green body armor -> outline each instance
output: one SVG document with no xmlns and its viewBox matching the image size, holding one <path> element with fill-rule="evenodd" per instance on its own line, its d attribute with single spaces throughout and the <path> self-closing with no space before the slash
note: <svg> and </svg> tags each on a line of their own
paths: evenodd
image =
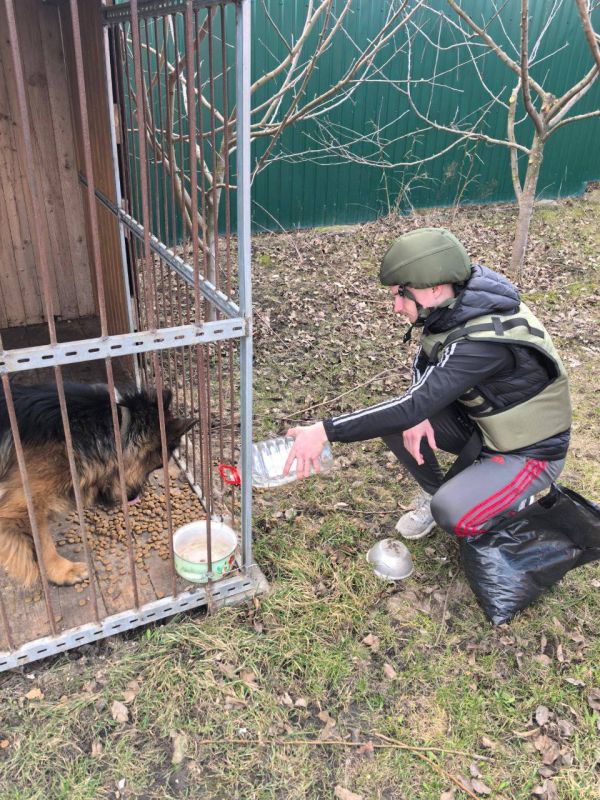
<svg viewBox="0 0 600 800">
<path fill-rule="evenodd" d="M 458 327 L 438 334 L 424 333 L 421 342 L 422 347 L 430 362 L 437 363 L 445 349 L 458 340 L 464 338 L 476 341 L 501 342 L 533 348 L 543 356 L 551 376 L 548 384 L 540 391 L 528 399 L 504 408 L 488 411 L 478 410 L 490 405 L 475 387 L 459 398 L 459 402 L 465 407 L 469 416 L 480 430 L 485 448 L 501 452 L 507 452 L 526 447 L 569 429 L 572 417 L 567 375 L 563 364 L 545 328 L 525 304 L 521 303 L 517 311 L 510 314 L 493 314 L 477 317 Z"/>
</svg>

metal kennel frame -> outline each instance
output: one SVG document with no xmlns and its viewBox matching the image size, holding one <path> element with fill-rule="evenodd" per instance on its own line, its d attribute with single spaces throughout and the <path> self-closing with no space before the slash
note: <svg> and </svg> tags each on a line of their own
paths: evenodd
<svg viewBox="0 0 600 800">
<path fill-rule="evenodd" d="M 170 540 L 171 593 L 145 604 L 138 593 L 132 531 L 125 491 L 124 466 L 115 396 L 114 357 L 131 356 L 138 382 L 163 390 L 163 376 L 182 386 L 174 401 L 179 409 L 200 416 L 199 433 L 188 436 L 178 455 L 179 463 L 207 511 L 209 568 L 211 560 L 210 521 L 213 515 L 233 521 L 238 501 L 213 473 L 214 462 L 224 456 L 224 418 L 228 414 L 230 459 L 235 453 L 234 435 L 238 428 L 241 476 L 251 476 L 252 408 L 252 321 L 250 220 L 250 0 L 138 0 L 101 6 L 108 109 L 119 108 L 110 131 L 115 180 L 115 199 L 110 199 L 95 185 L 93 161 L 93 136 L 88 113 L 93 98 L 87 96 L 79 0 L 64 0 L 69 7 L 75 68 L 72 78 L 82 145 L 80 179 L 87 198 L 90 249 L 96 282 L 101 336 L 74 342 L 58 342 L 44 238 L 34 229 L 34 246 L 40 275 L 50 343 L 42 346 L 5 350 L 0 341 L 0 373 L 36 551 L 41 552 L 39 531 L 9 379 L 21 371 L 52 367 L 58 390 L 80 534 L 86 561 L 92 570 L 92 557 L 80 492 L 64 390 L 62 366 L 103 359 L 110 395 L 133 593 L 132 607 L 103 617 L 93 579 L 90 583 L 92 620 L 59 630 L 51 591 L 42 560 L 38 558 L 49 635 L 16 645 L 4 599 L 0 593 L 0 618 L 9 648 L 0 653 L 0 672 L 198 606 L 235 602 L 264 590 L 267 585 L 252 555 L 252 480 L 243 480 L 240 492 L 241 564 L 231 576 L 198 589 L 178 586 Z M 99 210 L 118 220 L 124 283 L 132 289 L 127 311 L 130 331 L 114 334 L 108 332 L 99 220 Z M 16 0 L 5 0 L 21 128 L 26 200 L 36 221 L 42 214 L 33 157 L 32 135 L 15 13 Z M 237 277 L 232 278 L 233 244 L 229 195 L 232 190 L 227 137 L 235 137 L 237 224 Z M 171 534 L 171 513 L 164 412 L 159 404 L 167 517 Z M 228 131 L 231 103 L 228 73 L 235 70 L 235 129 Z M 235 44 L 227 42 L 226 9 L 235 9 Z M 207 246 L 209 206 L 213 215 L 213 247 Z M 218 163 L 217 136 L 225 143 L 225 163 Z M 225 223 L 219 222 L 219 199 L 221 190 L 225 196 Z M 176 206 L 177 194 L 184 197 L 180 221 Z M 185 243 L 186 208 L 191 245 Z M 166 64 L 168 51 L 173 47 L 174 66 Z M 176 147 L 179 151 L 179 175 L 174 166 Z M 201 58 L 201 43 L 208 44 L 208 53 Z M 213 164 L 212 185 L 206 166 Z M 224 225 L 221 252 L 219 227 Z M 217 90 L 222 92 L 218 113 Z"/>
</svg>

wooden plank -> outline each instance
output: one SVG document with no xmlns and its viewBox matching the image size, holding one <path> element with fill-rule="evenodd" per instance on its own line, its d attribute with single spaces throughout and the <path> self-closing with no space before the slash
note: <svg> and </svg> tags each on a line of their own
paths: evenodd
<svg viewBox="0 0 600 800">
<path fill-rule="evenodd" d="M 3 288 L 8 305 L 7 324 L 16 325 L 40 321 L 42 317 L 41 296 L 37 278 L 28 211 L 23 191 L 24 178 L 18 156 L 15 136 L 18 132 L 16 121 L 18 116 L 10 48 L 5 37 L 0 37 L 0 106 L 9 112 L 0 116 L 0 184 L 4 199 L 8 221 L 0 232 L 3 254 L 10 250 L 16 267 L 12 272 L 3 274 Z M 0 29 L 5 30 L 6 20 L 3 4 L 0 8 Z"/>
<path fill-rule="evenodd" d="M 22 227 L 23 243 L 31 243 L 31 253 L 23 279 L 31 281 L 31 287 L 22 283 L 23 300 L 26 308 L 31 290 L 36 285 L 43 319 L 44 309 L 34 233 L 45 242 L 49 267 L 52 272 L 53 253 L 49 240 L 48 223 L 45 213 L 39 221 L 34 220 L 33 211 L 28 200 L 28 185 L 24 170 L 25 158 L 22 145 L 23 141 L 21 117 L 16 91 L 16 79 L 13 67 L 10 43 L 7 37 L 0 37 L 0 56 L 4 65 L 11 115 L 15 124 L 12 132 L 15 144 L 14 177 L 15 197 L 20 209 L 19 218 L 26 221 L 26 228 Z M 40 165 L 39 157 L 36 153 L 35 130 L 28 86 L 28 81 L 40 82 L 44 80 L 43 75 L 31 75 L 28 79 L 27 50 L 23 48 L 20 31 L 23 26 L 22 15 L 28 12 L 31 0 L 26 0 L 26 4 L 19 5 L 15 8 L 23 71 L 27 93 L 36 179 L 43 169 L 44 165 Z M 55 309 L 58 307 L 56 289 L 51 278 L 51 291 Z M 37 194 L 43 196 L 42 184 L 36 180 Z M 38 322 L 40 318 L 32 318 L 28 316 L 22 323 Z"/>
<path fill-rule="evenodd" d="M 60 30 L 60 19 L 57 9 L 43 5 L 38 8 L 45 72 L 48 78 L 48 92 L 50 104 L 50 118 L 53 126 L 57 152 L 58 175 L 60 180 L 61 196 L 67 222 L 65 232 L 75 281 L 74 286 L 77 303 L 77 317 L 94 314 L 95 306 L 86 238 L 81 188 L 76 169 L 75 148 L 71 113 Z"/>
<path fill-rule="evenodd" d="M 66 233 L 67 221 L 62 198 L 62 189 L 59 175 L 57 150 L 50 110 L 50 98 L 48 88 L 49 76 L 46 69 L 39 20 L 39 3 L 35 0 L 21 0 L 17 22 L 28 98 L 33 136 L 34 157 L 38 187 L 43 198 L 50 249 L 47 253 L 48 263 L 55 292 L 54 311 L 56 315 L 71 318 L 79 316 L 75 288 L 75 278 Z"/>
<path fill-rule="evenodd" d="M 0 327 L 7 327 L 12 325 L 12 320 L 14 305 L 11 301 L 11 294 L 14 300 L 21 300 L 20 292 L 14 294 L 14 277 L 16 273 L 16 267 L 10 234 L 10 227 L 4 194 L 2 190 L 2 176 L 0 171 L 0 251 L 2 255 L 0 262 Z M 9 299 L 8 312 L 4 297 L 5 291 Z M 23 310 L 21 305 L 21 315 Z"/>
<path fill-rule="evenodd" d="M 112 149 L 110 134 L 112 121 L 107 102 L 103 31 L 101 19 L 101 0 L 79 0 L 79 13 L 83 54 L 93 169 L 95 186 L 114 202 L 116 198 Z M 125 284 L 121 259 L 121 247 L 118 224 L 113 214 L 97 204 L 100 245 L 100 258 L 105 290 L 108 334 L 121 333 L 129 330 L 126 300 L 128 288 Z M 85 167 L 75 64 L 70 9 L 66 4 L 60 7 L 62 28 L 64 35 L 65 60 L 72 106 L 74 110 L 74 124 L 78 169 L 85 174 Z M 91 253 L 92 242 L 89 215 L 86 198 L 86 226 L 87 238 Z"/>
</svg>

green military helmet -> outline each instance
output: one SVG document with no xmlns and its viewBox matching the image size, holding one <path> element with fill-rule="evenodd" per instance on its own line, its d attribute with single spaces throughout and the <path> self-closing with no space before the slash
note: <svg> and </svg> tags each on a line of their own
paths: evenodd
<svg viewBox="0 0 600 800">
<path fill-rule="evenodd" d="M 424 228 L 417 229 L 402 235 L 393 243 L 384 256 L 380 268 L 380 282 L 387 286 L 398 285 L 421 289 L 448 283 L 454 284 L 467 281 L 471 274 L 471 264 L 467 251 L 457 238 L 445 228 Z"/>
</svg>

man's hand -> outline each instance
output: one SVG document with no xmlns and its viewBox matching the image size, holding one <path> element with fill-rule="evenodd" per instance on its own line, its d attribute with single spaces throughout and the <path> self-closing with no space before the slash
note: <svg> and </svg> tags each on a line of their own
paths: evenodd
<svg viewBox="0 0 600 800">
<path fill-rule="evenodd" d="M 415 459 L 420 466 L 424 463 L 424 459 L 421 453 L 421 441 L 425 436 L 432 450 L 437 450 L 434 431 L 429 420 L 425 420 L 417 425 L 403 432 L 403 442 L 406 449 Z"/>
<path fill-rule="evenodd" d="M 283 474 L 287 476 L 293 463 L 296 460 L 296 471 L 297 479 L 308 478 L 312 466 L 315 472 L 320 472 L 320 458 L 324 445 L 328 441 L 322 421 L 309 426 L 292 428 L 287 431 L 286 436 L 295 438 L 295 440 L 284 467 Z"/>
</svg>

